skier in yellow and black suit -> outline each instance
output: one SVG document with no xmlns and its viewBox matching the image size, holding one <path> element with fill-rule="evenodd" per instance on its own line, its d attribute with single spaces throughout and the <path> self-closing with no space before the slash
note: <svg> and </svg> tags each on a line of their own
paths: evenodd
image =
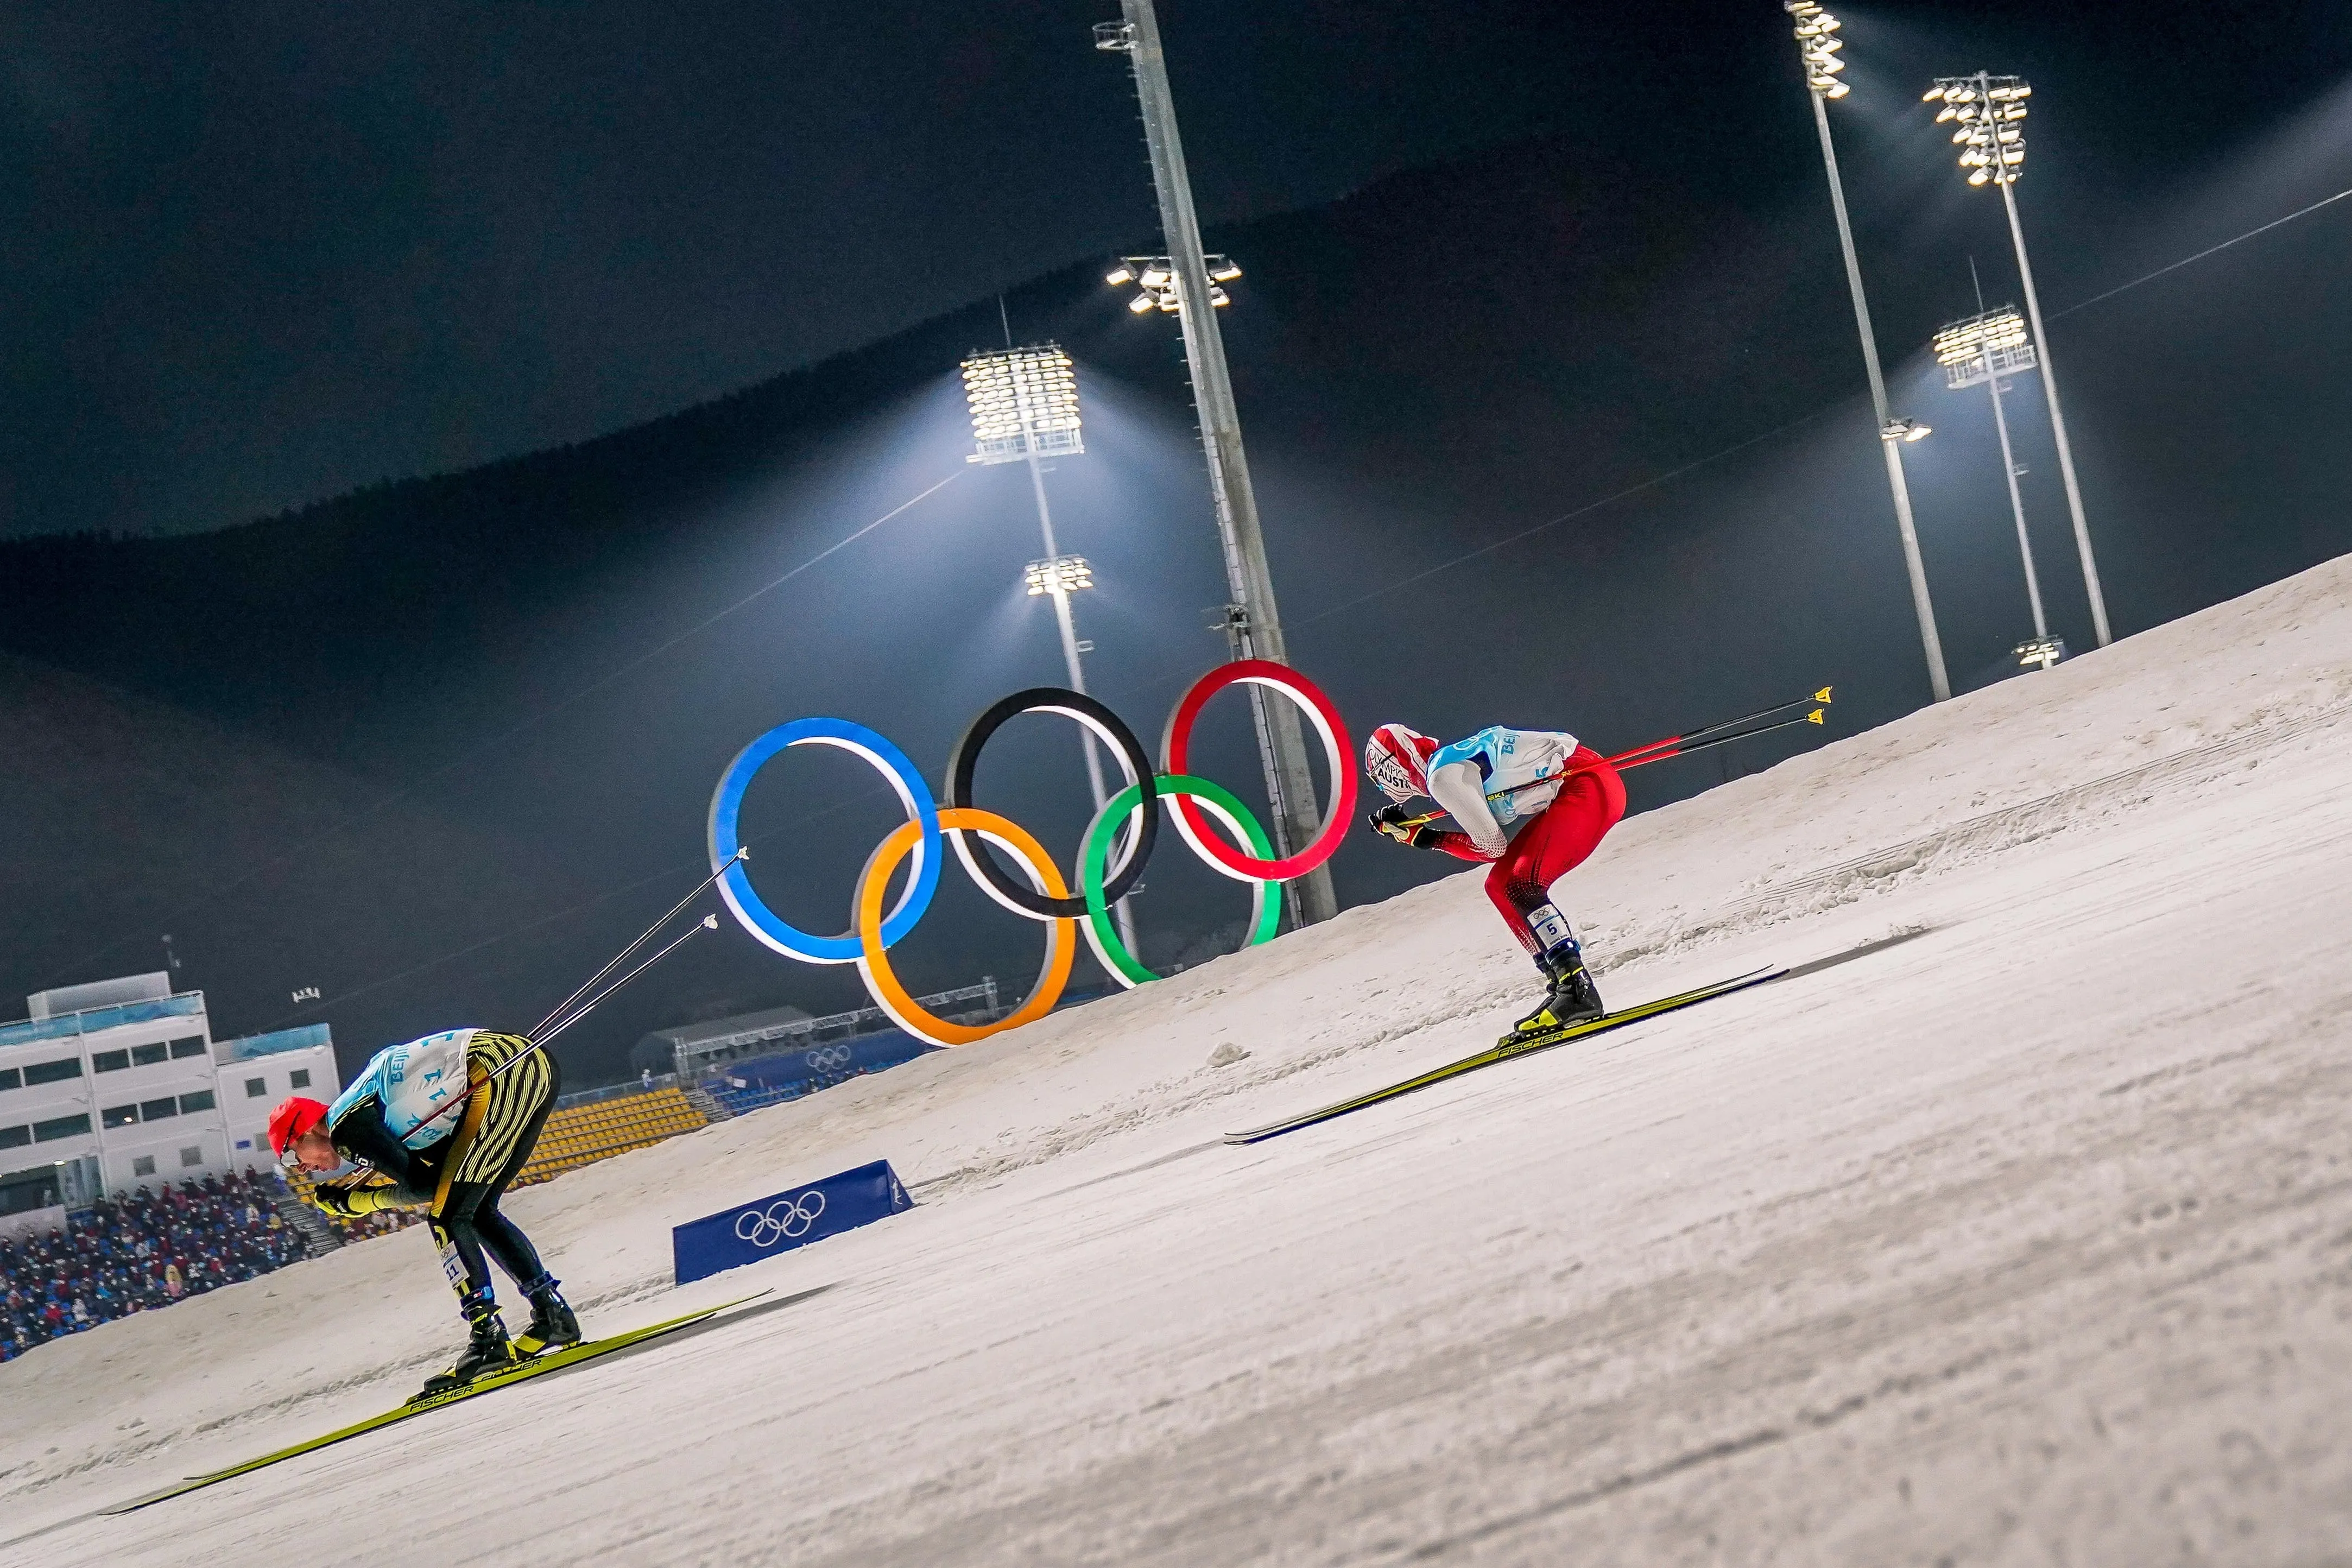
<svg viewBox="0 0 2352 1568">
<path fill-rule="evenodd" d="M 394 1206 L 424 1206 L 445 1268 L 469 1328 L 468 1347 L 451 1368 L 427 1381 L 424 1394 L 446 1392 L 544 1350 L 580 1342 L 578 1321 L 526 1235 L 499 1209 L 498 1198 L 527 1163 L 558 1092 L 559 1074 L 551 1058 L 520 1037 L 459 1028 L 381 1051 L 330 1108 L 310 1099 L 290 1098 L 273 1111 L 269 1135 L 280 1159 L 314 1173 L 317 1206 L 346 1217 Z M 485 1253 L 508 1273 L 533 1304 L 531 1324 L 511 1342 L 498 1310 Z"/>
</svg>

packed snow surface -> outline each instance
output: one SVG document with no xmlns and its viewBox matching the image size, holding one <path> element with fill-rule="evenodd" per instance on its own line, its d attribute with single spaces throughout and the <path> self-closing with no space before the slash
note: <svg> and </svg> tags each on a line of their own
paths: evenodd
<svg viewBox="0 0 2352 1568">
<path fill-rule="evenodd" d="M 1619 1005 L 1772 962 L 1797 964 L 1884 943 L 1845 963 L 1247 1149 L 1219 1137 L 1470 1052 L 1523 1006 L 1531 975 L 1468 874 L 1029 1028 L 574 1173 L 515 1199 L 591 1328 L 609 1332 L 757 1288 L 824 1293 L 651 1352 L 524 1385 L 142 1511 L 108 1519 L 94 1510 L 349 1422 L 397 1402 L 456 1348 L 452 1305 L 423 1234 L 413 1230 L 41 1350 L 0 1370 L 0 1562 L 32 1563 L 828 1564 L 1378 1563 L 2312 1563 L 2352 1557 L 2352 557 L 2060 667 L 1976 693 L 1627 823 L 1561 889 Z M 672 1224 L 880 1156 L 895 1162 L 919 1206 L 877 1226 L 677 1291 L 667 1285 Z"/>
</svg>

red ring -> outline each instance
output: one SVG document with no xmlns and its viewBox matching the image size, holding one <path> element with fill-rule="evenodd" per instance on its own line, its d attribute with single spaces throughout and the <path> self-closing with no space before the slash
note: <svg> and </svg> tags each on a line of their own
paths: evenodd
<svg viewBox="0 0 2352 1568">
<path fill-rule="evenodd" d="M 1191 731 L 1206 702 L 1231 686 L 1245 682 L 1271 687 L 1297 702 L 1315 719 L 1326 742 L 1336 793 L 1331 805 L 1315 838 L 1298 852 L 1281 859 L 1257 859 L 1229 846 L 1189 796 L 1176 796 L 1173 807 L 1191 829 L 1185 836 L 1236 878 L 1281 881 L 1301 877 L 1332 858 L 1345 836 L 1356 805 L 1358 784 L 1352 762 L 1352 744 L 1338 708 L 1316 685 L 1287 666 L 1259 658 L 1233 661 L 1207 672 L 1180 700 L 1171 714 L 1162 736 L 1161 768 L 1164 773 L 1186 774 Z"/>
</svg>

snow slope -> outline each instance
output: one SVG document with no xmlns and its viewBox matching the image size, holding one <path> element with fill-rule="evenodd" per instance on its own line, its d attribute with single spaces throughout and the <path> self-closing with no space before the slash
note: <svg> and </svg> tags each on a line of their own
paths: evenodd
<svg viewBox="0 0 2352 1568">
<path fill-rule="evenodd" d="M 2307 1563 L 2352 1556 L 2352 557 L 2029 679 L 2007 682 L 1627 823 L 1563 889 L 1619 1004 L 1772 961 L 1798 963 L 1915 932 L 1840 965 L 1245 1150 L 1217 1136 L 1466 1052 L 1508 1024 L 1529 976 L 1468 873 L 1117 999 L 570 1175 L 514 1202 L 596 1331 L 764 1286 L 824 1294 L 667 1348 L 529 1385 L 128 1517 L 92 1510 L 383 1408 L 450 1353 L 455 1317 L 424 1238 L 405 1232 L 0 1366 L 0 1562 L 50 1564 L 255 1562 L 498 1563 Z M 670 1225 L 877 1155 L 893 1159 L 920 1206 L 877 1226 L 677 1292 L 667 1287 Z"/>
</svg>

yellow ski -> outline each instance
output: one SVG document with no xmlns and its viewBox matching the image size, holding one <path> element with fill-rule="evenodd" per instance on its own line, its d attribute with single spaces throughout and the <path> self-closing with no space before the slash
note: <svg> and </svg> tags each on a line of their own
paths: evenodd
<svg viewBox="0 0 2352 1568">
<path fill-rule="evenodd" d="M 213 1472 L 192 1478 L 172 1487 L 100 1511 L 110 1515 L 129 1512 L 290 1459 L 446 1406 L 640 1344 L 703 1321 L 768 1293 L 764 1290 L 625 1333 L 577 1345 L 526 1362 L 510 1370 L 485 1376 L 463 1387 L 412 1400 L 396 1408 L 323 1436 Z"/>
<path fill-rule="evenodd" d="M 1226 1134 L 1227 1144 L 1249 1144 L 1325 1121 L 1494 1064 L 1627 1026 L 1777 979 L 1788 972 L 1778 968 L 1768 968 L 1641 1005 L 1527 1039 L 1505 1037 L 1496 1046 L 1395 1084 L 1250 1131 Z"/>
</svg>

